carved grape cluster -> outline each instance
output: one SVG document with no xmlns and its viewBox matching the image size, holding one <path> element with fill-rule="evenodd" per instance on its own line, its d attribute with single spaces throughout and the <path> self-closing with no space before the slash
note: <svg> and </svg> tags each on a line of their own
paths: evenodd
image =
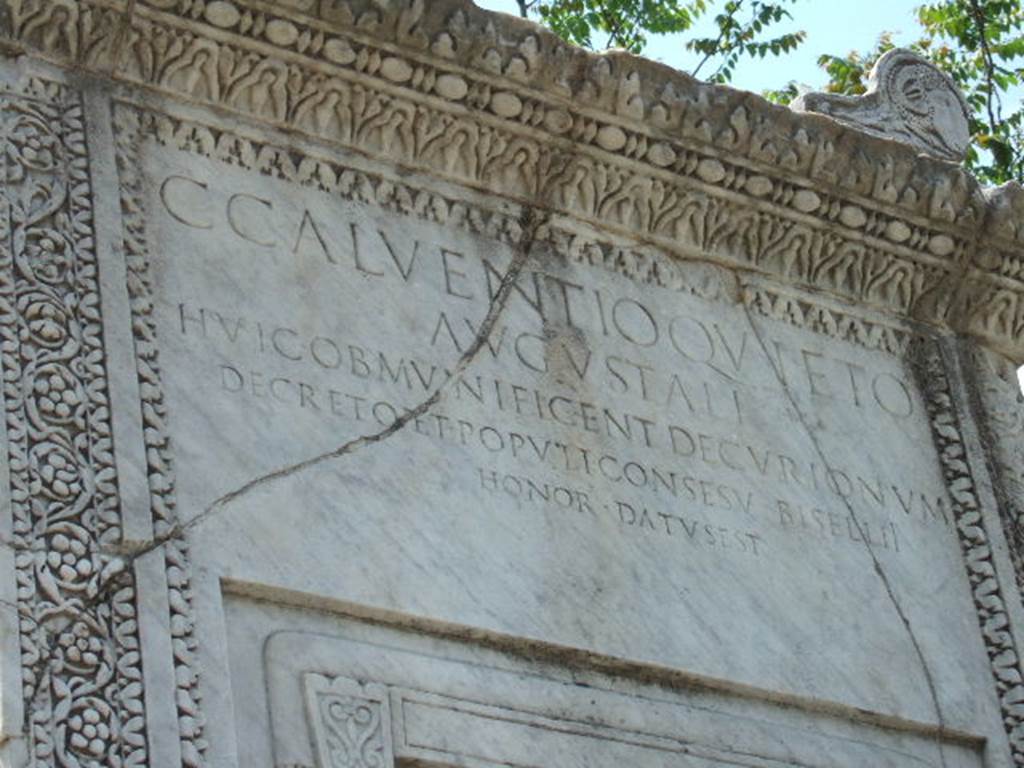
<svg viewBox="0 0 1024 768">
<path fill-rule="evenodd" d="M 99 526 L 99 516 L 116 505 L 116 476 L 111 462 L 102 330 L 89 308 L 99 304 L 92 239 L 81 235 L 92 228 L 87 191 L 89 178 L 80 105 L 55 99 L 14 99 L 0 100 L 0 120 L 4 120 L 6 183 L 0 186 L 6 210 L 0 259 L 0 347 L 5 375 L 17 385 L 5 401 L 15 499 L 13 512 L 24 556 L 18 559 L 26 707 L 32 719 L 33 764 L 67 768 L 122 768 L 145 763 L 145 740 L 136 717 L 129 728 L 122 728 L 122 708 L 143 711 L 138 694 L 124 694 L 122 674 L 138 663 L 119 655 L 125 639 L 137 647 L 133 589 L 122 589 L 124 574 L 117 575 L 118 591 L 103 591 L 114 584 L 111 556 L 101 553 L 99 535 L 117 535 Z M 126 762 L 125 730 L 136 749 Z M 107 513 L 103 518 L 108 528 L 118 522 Z"/>
<path fill-rule="evenodd" d="M 64 667 L 80 675 L 88 675 L 93 674 L 100 668 L 103 661 L 104 649 L 103 641 L 94 628 L 84 621 L 77 621 L 68 630 L 61 633 L 58 637 L 58 646 L 61 652 Z"/>
<path fill-rule="evenodd" d="M 12 124 L 9 129 L 6 155 L 8 160 L 8 183 L 16 183 L 24 180 L 27 174 L 32 173 L 50 174 L 56 172 L 62 163 L 63 156 L 61 142 L 41 116 L 24 111 Z"/>
<path fill-rule="evenodd" d="M 89 533 L 79 525 L 69 524 L 57 527 L 48 540 L 49 550 L 46 555 L 47 565 L 65 587 L 72 589 L 85 580 L 90 580 L 96 571 L 96 558 L 89 546 Z"/>
<path fill-rule="evenodd" d="M 83 404 L 83 397 L 78 379 L 67 366 L 59 363 L 52 363 L 38 369 L 33 381 L 36 408 L 41 419 L 50 424 L 66 424 L 71 422 L 77 411 Z"/>
<path fill-rule="evenodd" d="M 75 763 L 68 761 L 69 765 L 79 765 L 90 768 L 110 765 L 110 753 L 113 740 L 117 732 L 116 725 L 116 714 L 108 703 L 97 697 L 86 698 L 70 712 L 64 727 L 68 758 L 77 758 Z"/>
<path fill-rule="evenodd" d="M 24 256 L 36 278 L 47 285 L 59 285 L 67 279 L 73 257 L 72 247 L 67 237 L 57 229 L 50 227 L 35 227 L 26 232 L 25 237 Z"/>
</svg>

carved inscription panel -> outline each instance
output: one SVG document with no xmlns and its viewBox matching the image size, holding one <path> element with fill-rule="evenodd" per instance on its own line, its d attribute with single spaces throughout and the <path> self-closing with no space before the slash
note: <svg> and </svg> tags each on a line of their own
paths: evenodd
<svg viewBox="0 0 1024 768">
<path fill-rule="evenodd" d="M 819 700 L 983 737 L 999 730 L 998 704 L 976 682 L 991 678 L 924 403 L 909 367 L 899 357 L 761 316 L 729 297 L 741 291 L 733 276 L 716 274 L 714 291 L 670 290 L 623 277 L 640 269 L 597 256 L 613 252 L 563 221 L 370 167 L 357 157 L 337 158 L 120 107 L 118 117 L 121 174 L 142 178 L 125 220 L 144 253 L 178 478 L 178 504 L 203 572 L 444 623 L 576 648 L 787 696 Z"/>
<path fill-rule="evenodd" d="M 612 678 L 576 665 L 571 674 L 557 666 L 491 650 L 472 642 L 459 642 L 328 616 L 231 593 L 225 596 L 228 629 L 236 670 L 233 681 L 240 703 L 235 719 L 261 736 L 247 741 L 240 754 L 240 764 L 320 767 L 420 764 L 442 766 L 668 766 L 774 768 L 900 768 L 934 766 L 981 768 L 980 743 L 903 728 L 889 728 L 814 711 L 707 691 L 679 690 Z"/>
</svg>

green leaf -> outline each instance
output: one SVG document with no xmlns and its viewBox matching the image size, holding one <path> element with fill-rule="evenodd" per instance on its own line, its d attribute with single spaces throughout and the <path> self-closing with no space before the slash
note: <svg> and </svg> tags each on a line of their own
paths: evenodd
<svg viewBox="0 0 1024 768">
<path fill-rule="evenodd" d="M 920 37 L 909 46 L 949 75 L 964 94 L 971 112 L 970 125 L 974 138 L 965 164 L 985 183 L 1000 183 L 1014 178 L 1024 183 L 1024 110 L 1019 91 L 1024 88 L 1024 9 L 1020 0 L 933 0 L 916 8 Z M 714 82 L 731 82 L 742 61 L 786 55 L 806 42 L 806 32 L 781 31 L 779 25 L 794 19 L 793 9 L 800 9 L 798 0 L 536 0 L 529 12 L 570 43 L 590 48 L 621 47 L 640 53 L 652 35 L 670 35 L 690 32 L 698 20 L 710 16 L 711 33 L 705 37 L 689 37 L 682 43 L 701 58 L 693 73 Z M 894 47 L 891 33 L 882 32 L 873 48 L 841 55 L 823 54 L 816 61 L 828 78 L 825 91 L 853 95 L 865 93 L 869 71 L 881 55 Z M 796 97 L 795 86 L 791 83 L 777 91 L 767 91 L 766 97 L 784 104 Z"/>
</svg>

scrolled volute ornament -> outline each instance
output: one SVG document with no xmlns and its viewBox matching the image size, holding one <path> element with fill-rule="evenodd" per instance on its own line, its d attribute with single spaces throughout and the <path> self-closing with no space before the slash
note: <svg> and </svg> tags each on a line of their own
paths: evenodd
<svg viewBox="0 0 1024 768">
<path fill-rule="evenodd" d="M 864 132 L 910 145 L 921 152 L 947 161 L 959 163 L 964 160 L 970 143 L 969 108 L 963 96 L 952 79 L 924 58 L 908 50 L 894 49 L 881 56 L 869 75 L 868 90 L 864 95 L 853 97 L 822 93 L 809 93 L 798 98 L 792 105 L 796 111 L 820 113 Z"/>
<path fill-rule="evenodd" d="M 22 181 L 30 173 L 54 174 L 58 171 L 63 160 L 63 151 L 60 140 L 44 116 L 23 108 L 19 108 L 19 115 L 8 128 L 6 151 L 8 163 L 7 178 L 8 183 L 16 183 Z"/>
</svg>

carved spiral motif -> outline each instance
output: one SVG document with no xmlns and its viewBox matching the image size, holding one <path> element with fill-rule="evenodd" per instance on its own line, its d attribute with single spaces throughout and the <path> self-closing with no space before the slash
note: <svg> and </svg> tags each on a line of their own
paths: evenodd
<svg viewBox="0 0 1024 768">
<path fill-rule="evenodd" d="M 46 227 L 36 227 L 26 232 L 25 236 L 24 257 L 38 280 L 47 285 L 58 285 L 66 280 L 72 265 L 73 255 L 72 246 L 67 237 L 57 229 Z"/>
<path fill-rule="evenodd" d="M 62 163 L 63 155 L 61 142 L 42 117 L 29 113 L 24 113 L 19 116 L 8 129 L 7 157 L 9 162 L 8 167 L 8 182 L 22 181 L 28 173 L 52 174 L 56 172 Z"/>
<path fill-rule="evenodd" d="M 138 648 L 134 589 L 112 555 L 104 553 L 101 541 L 117 535 L 117 483 L 113 464 L 102 328 L 93 309 L 99 302 L 88 185 L 89 175 L 80 105 L 45 90 L 34 98 L 5 97 L 0 103 L 0 129 L 5 142 L 5 183 L 0 188 L 0 339 L 16 540 L 23 675 L 33 765 L 60 768 L 130 768 L 146 762 L 142 692 L 128 687 L 125 679 L 141 679 L 137 654 L 126 655 L 123 645 Z"/>
<path fill-rule="evenodd" d="M 329 735 L 327 740 L 330 747 L 329 765 L 333 768 L 384 768 L 384 762 L 380 705 L 374 702 L 347 696 L 329 696 L 322 701 L 322 708 Z"/>
<path fill-rule="evenodd" d="M 64 345 L 70 338 L 70 316 L 66 309 L 48 295 L 40 292 L 34 292 L 21 297 L 18 303 L 19 314 L 24 318 L 27 337 L 23 341 L 42 347 L 57 349 Z"/>
<path fill-rule="evenodd" d="M 77 458 L 69 448 L 56 442 L 45 442 L 32 447 L 31 453 L 32 465 L 36 481 L 33 485 L 33 490 L 36 494 L 59 504 L 65 510 L 78 506 L 77 501 L 88 489 Z"/>
<path fill-rule="evenodd" d="M 388 156 L 460 177 L 506 180 L 515 195 L 536 196 L 537 190 L 527 188 L 527 181 L 543 177 L 545 166 L 521 165 L 526 155 L 497 131 L 436 116 L 421 106 L 413 118 L 374 119 L 402 107 L 364 92 L 340 96 L 346 86 L 338 86 L 333 99 L 319 100 L 331 88 L 316 80 L 322 68 L 308 66 L 291 50 L 288 69 L 260 63 L 266 55 L 267 43 L 258 50 L 213 42 L 185 26 L 191 22 L 171 23 L 170 15 L 149 22 L 137 12 L 127 36 L 109 4 L 53 0 L 47 3 L 14 3 L 10 20 L 14 38 L 63 61 L 106 71 L 110 55 L 131 60 L 125 77 L 243 110 L 258 118 L 280 120 L 285 111 L 292 123 L 316 130 L 320 138 L 357 143 L 366 151 L 388 150 Z M 23 373 L 57 360 L 96 358 L 96 348 L 77 349 L 83 322 L 75 305 L 79 295 L 96 291 L 94 281 L 75 281 L 69 270 L 56 269 L 60 246 L 37 242 L 39 260 L 29 259 L 19 243 L 30 227 L 41 223 L 73 239 L 68 223 L 53 218 L 54 209 L 70 207 L 59 171 L 68 166 L 61 137 L 47 126 L 60 125 L 57 110 L 12 106 L 4 127 L 7 140 L 7 190 L 1 191 L 15 215 L 0 222 L 0 338 L 2 338 L 12 465 L 19 474 L 16 491 L 31 497 L 28 485 L 42 476 L 32 446 L 43 438 L 27 426 Z M 687 138 L 748 156 L 764 168 L 779 168 L 785 177 L 801 173 L 830 185 L 840 178 L 842 186 L 885 207 L 943 216 L 969 226 L 978 212 L 960 182 L 940 193 L 941 184 L 913 178 L 909 159 L 898 159 L 895 165 L 833 149 L 831 134 L 732 102 L 724 113 L 710 111 L 707 91 L 687 88 L 677 95 L 670 81 L 662 98 L 645 106 L 635 82 L 607 69 L 580 91 L 565 91 L 587 106 L 618 100 L 618 115 L 649 118 Z M 478 37 L 461 11 L 449 20 L 446 28 L 428 41 L 418 27 L 426 5 L 415 0 L 357 4 L 370 9 L 356 16 L 347 1 L 278 3 L 280 9 L 317 6 L 339 35 L 324 44 L 323 59 L 372 76 L 378 71 L 394 83 L 407 82 L 436 94 L 559 133 L 569 131 L 573 116 L 549 112 L 504 95 L 484 100 L 475 77 L 468 89 L 462 78 L 434 77 L 417 66 L 413 74 L 393 61 L 384 67 L 380 52 L 344 37 L 359 22 L 359 35 L 427 46 L 437 57 L 458 60 L 466 72 L 475 68 L 527 82 L 533 73 L 574 71 L 570 66 L 538 66 L 536 40 L 506 42 L 503 30 L 475 63 L 465 57 Z M 886 273 L 888 255 L 869 250 L 855 257 L 841 252 L 842 269 L 833 269 L 831 244 L 792 235 L 787 223 L 767 233 L 767 222 L 747 223 L 723 207 L 707 205 L 701 215 L 685 214 L 672 200 L 679 190 L 634 185 L 621 191 L 601 187 L 619 180 L 615 168 L 578 169 L 572 186 L 564 179 L 565 199 L 594 217 L 635 216 L 652 234 L 691 232 L 698 243 L 719 243 L 739 254 L 754 251 L 802 273 L 836 274 L 836 284 L 878 285 L 872 276 Z M 76 717 L 86 695 L 83 678 L 68 681 L 61 670 L 51 681 L 38 656 L 48 638 L 38 627 L 43 617 L 31 608 L 22 608 L 23 658 L 33 720 L 36 763 L 60 765 L 127 766 L 146 762 L 144 737 L 134 753 L 90 750 L 101 733 L 84 732 L 86 723 L 69 720 L 69 731 L 50 728 L 59 718 Z M 173 518 L 173 479 L 161 422 L 164 415 L 145 272 L 147 257 L 144 241 L 127 247 L 136 285 L 131 289 L 141 377 L 146 381 L 147 447 L 159 467 L 150 478 L 156 523 L 165 526 Z M 175 542 L 168 549 L 176 671 L 182 724 L 198 719 L 191 655 L 195 643 L 188 626 L 187 554 Z M 18 502 L 14 529 L 25 538 L 18 545 L 28 550 L 57 548 L 55 520 L 83 519 L 94 490 L 83 480 L 72 503 L 58 492 L 35 506 Z M 67 466 L 48 470 L 49 482 L 69 480 L 92 462 L 101 466 L 84 425 L 76 418 L 50 426 Z M 19 590 L 47 604 L 48 617 L 70 617 L 80 606 L 67 591 L 73 579 L 46 580 L 54 569 L 59 573 L 67 563 L 19 571 Z M 138 4 L 175 12 L 183 20 L 204 18 L 221 28 L 252 21 L 231 3 L 147 0 Z M 639 157 L 641 149 L 630 136 L 624 148 L 621 136 L 580 119 L 580 133 L 592 136 L 603 149 Z M 716 160 L 698 165 L 698 176 L 708 183 L 739 185 L 743 180 Z M 659 166 L 682 168 L 698 162 L 682 146 L 650 152 Z M 282 23 L 267 27 L 267 42 L 282 45 L 310 45 L 310 34 L 296 36 Z M 202 763 L 195 727 L 182 725 L 184 753 L 189 767 Z M 877 212 L 845 212 L 844 224 L 855 229 L 874 226 Z M 66 367 L 92 384 L 103 377 L 102 363 Z M 780 183 L 778 195 L 789 194 L 777 179 L 767 185 L 755 176 L 745 183 L 752 194 L 769 195 L 771 183 Z M 96 612 L 95 638 L 111 638 L 112 618 Z M 795 302 L 774 300 L 780 318 L 796 316 Z M 1000 219 L 1013 237 L 1024 237 L 1017 216 Z M 75 412 L 83 417 L 101 418 L 87 399 Z M 22 268 L 16 279 L 13 260 L 40 264 L 43 272 Z M 129 729 L 109 724 L 111 746 Z M 366 202 L 385 203 L 383 187 L 361 187 L 380 197 Z M 413 135 L 410 130 L 435 129 L 440 139 Z M 131 591 L 117 609 L 130 616 Z M 98 691 L 110 678 L 94 678 L 88 684 Z M 907 242 L 907 233 L 895 228 L 893 242 Z M 732 129 L 712 134 L 731 115 Z M 903 115 L 913 115 L 922 106 L 910 103 Z M 88 259 L 88 251 L 78 245 L 76 259 Z M 352 174 L 338 180 L 339 189 L 351 184 Z M 130 233 L 143 230 L 134 205 L 136 219 Z M 1012 329 L 1004 331 L 1002 318 L 997 333 L 1013 338 Z M 906 83 L 911 102 L 920 92 Z M 599 211 L 597 204 L 609 199 L 614 205 Z M 106 702 L 118 699 L 116 692 L 104 692 Z M 196 149 L 214 145 L 195 138 Z M 28 295 L 39 309 L 30 315 Z M 800 212 L 814 207 L 793 201 Z M 283 91 L 284 71 L 293 79 Z M 635 200 L 636 214 L 622 202 Z M 68 151 L 81 161 L 81 147 Z M 275 173 L 288 166 L 285 160 L 274 166 Z M 924 289 L 915 283 L 915 301 Z M 836 210 L 829 200 L 820 210 Z M 97 543 L 87 535 L 90 552 Z"/>
<path fill-rule="evenodd" d="M 962 98 L 954 85 L 946 75 L 915 55 L 897 50 L 879 62 L 876 78 L 880 82 L 879 91 L 887 96 L 893 108 L 908 130 L 943 154 L 962 155 L 970 139 L 966 111 Z"/>
</svg>

